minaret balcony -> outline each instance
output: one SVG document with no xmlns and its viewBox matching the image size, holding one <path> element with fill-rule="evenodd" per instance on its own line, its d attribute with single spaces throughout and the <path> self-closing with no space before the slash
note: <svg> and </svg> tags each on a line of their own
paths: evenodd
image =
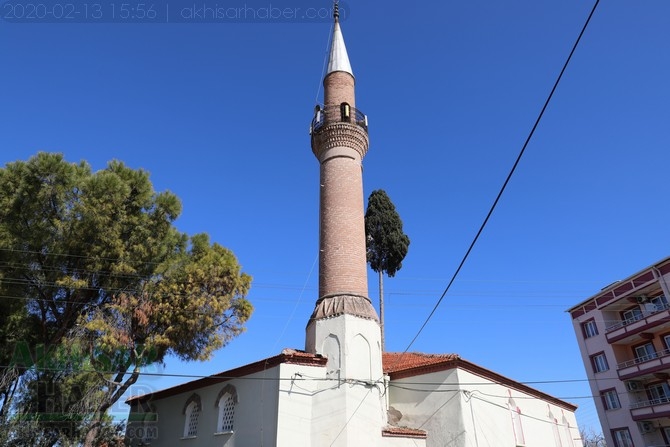
<svg viewBox="0 0 670 447">
<path fill-rule="evenodd" d="M 310 134 L 312 135 L 317 133 L 328 125 L 336 123 L 348 123 L 361 127 L 367 134 L 368 128 L 368 120 L 366 115 L 360 110 L 350 106 L 346 103 L 343 103 L 338 106 L 324 106 L 316 105 L 315 112 L 310 128 Z"/>
</svg>

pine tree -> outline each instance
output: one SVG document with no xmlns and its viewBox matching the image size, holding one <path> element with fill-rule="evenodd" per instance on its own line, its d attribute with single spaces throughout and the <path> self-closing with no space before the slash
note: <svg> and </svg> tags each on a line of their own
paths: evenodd
<svg viewBox="0 0 670 447">
<path fill-rule="evenodd" d="M 29 160 L 13 162 L 0 169 L 0 297 L 0 372 L 0 444 L 5 445 L 67 445 L 101 445 L 109 420 L 107 411 L 140 376 L 141 367 L 162 362 L 168 354 L 184 360 L 205 360 L 242 332 L 254 308 L 246 298 L 251 282 L 231 251 L 209 240 L 207 234 L 186 235 L 173 226 L 182 209 L 179 199 L 170 192 L 155 192 L 146 171 L 132 169 L 117 160 L 109 163 L 107 168 L 94 173 L 86 162 L 68 163 L 61 154 L 40 153 Z M 18 414 L 25 420 L 41 422 L 31 432 L 6 428 Z M 55 411 L 63 420 L 46 420 Z"/>
</svg>

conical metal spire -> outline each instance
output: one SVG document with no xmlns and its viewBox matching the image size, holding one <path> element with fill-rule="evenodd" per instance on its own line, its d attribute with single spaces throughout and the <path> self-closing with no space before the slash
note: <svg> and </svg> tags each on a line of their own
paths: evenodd
<svg viewBox="0 0 670 447">
<path fill-rule="evenodd" d="M 337 0 L 334 4 L 334 10 L 333 14 L 334 20 L 333 35 L 332 35 L 329 61 L 326 75 L 336 71 L 341 71 L 349 73 L 353 76 L 353 74 L 339 22 L 339 10 Z"/>
</svg>

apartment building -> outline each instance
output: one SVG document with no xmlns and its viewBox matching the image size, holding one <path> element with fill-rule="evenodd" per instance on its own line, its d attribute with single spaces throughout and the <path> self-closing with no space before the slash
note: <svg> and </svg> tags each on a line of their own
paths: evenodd
<svg viewBox="0 0 670 447">
<path fill-rule="evenodd" d="M 604 288 L 600 292 L 568 310 L 571 315 L 577 339 L 607 444 L 614 447 L 651 447 L 670 446 L 670 305 L 670 256 L 622 280 L 617 281 Z"/>
</svg>

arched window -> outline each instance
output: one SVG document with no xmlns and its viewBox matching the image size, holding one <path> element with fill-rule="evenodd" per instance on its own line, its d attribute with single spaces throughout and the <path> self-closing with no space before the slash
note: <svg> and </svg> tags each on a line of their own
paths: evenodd
<svg viewBox="0 0 670 447">
<path fill-rule="evenodd" d="M 572 432 L 570 424 L 568 420 L 564 414 L 562 418 L 563 432 L 563 436 L 565 437 L 565 441 L 564 444 L 571 447 L 575 445 L 574 444 L 572 437 Z"/>
<path fill-rule="evenodd" d="M 510 397 L 508 401 L 508 406 L 511 416 L 515 440 L 517 446 L 525 446 L 525 437 L 523 429 L 521 417 L 522 417 L 521 410 L 516 404 L 514 400 Z"/>
<path fill-rule="evenodd" d="M 549 411 L 549 415 L 548 413 L 549 420 L 552 426 L 553 435 L 554 439 L 554 445 L 557 447 L 563 447 L 561 438 L 559 430 L 558 421 L 551 410 L 550 408 Z"/>
<path fill-rule="evenodd" d="M 351 120 L 351 107 L 348 103 L 344 102 L 340 104 L 341 121 L 346 122 L 350 122 Z"/>
<path fill-rule="evenodd" d="M 201 401 L 199 395 L 193 394 L 186 402 L 183 411 L 185 417 L 184 422 L 184 437 L 197 437 L 198 421 L 201 409 Z"/>
<path fill-rule="evenodd" d="M 222 433 L 232 433 L 234 428 L 234 421 L 235 407 L 238 402 L 237 392 L 234 386 L 230 385 L 226 385 L 220 392 L 216 401 L 216 405 L 218 408 L 217 432 Z"/>
<path fill-rule="evenodd" d="M 157 437 L 157 409 L 152 403 L 149 407 L 149 412 L 145 413 L 143 420 L 142 430 L 144 431 L 141 434 L 142 442 L 147 445 Z"/>
</svg>

